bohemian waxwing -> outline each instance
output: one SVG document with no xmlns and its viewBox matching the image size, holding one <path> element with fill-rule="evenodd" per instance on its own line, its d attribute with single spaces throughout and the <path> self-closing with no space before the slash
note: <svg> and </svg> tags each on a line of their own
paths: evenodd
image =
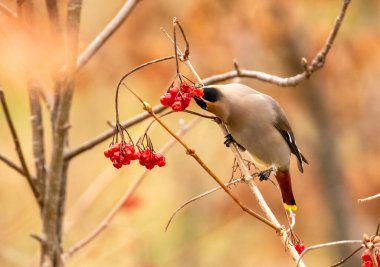
<svg viewBox="0 0 380 267">
<path fill-rule="evenodd" d="M 234 140 L 245 149 L 257 160 L 268 167 L 269 171 L 262 172 L 260 176 L 260 180 L 268 178 L 272 169 L 275 171 L 275 176 L 279 185 L 281 192 L 285 209 L 295 211 L 297 208 L 295 200 L 293 195 L 289 170 L 291 152 L 297 157 L 298 169 L 303 173 L 303 162 L 309 163 L 299 150 L 296 144 L 293 132 L 283 110 L 278 103 L 271 97 L 265 94 L 259 92 L 245 85 L 234 83 L 236 84 L 216 85 L 203 86 L 204 94 L 202 98 L 195 98 L 197 104 L 202 108 L 214 114 L 224 122 L 230 134 L 227 138 L 226 142 Z"/>
</svg>

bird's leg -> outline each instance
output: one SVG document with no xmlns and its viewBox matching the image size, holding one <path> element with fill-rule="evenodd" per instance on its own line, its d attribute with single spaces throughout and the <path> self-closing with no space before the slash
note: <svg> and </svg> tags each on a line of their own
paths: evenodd
<svg viewBox="0 0 380 267">
<path fill-rule="evenodd" d="M 225 139 L 224 143 L 227 147 L 231 146 L 229 145 L 234 142 L 234 144 L 235 142 L 241 152 L 244 152 L 246 149 L 238 143 L 236 141 L 232 136 L 231 134 L 227 134 L 225 137 Z"/>
<path fill-rule="evenodd" d="M 265 181 L 269 179 L 271 173 L 274 169 L 272 167 L 268 169 L 260 172 L 258 173 L 259 181 Z"/>
</svg>

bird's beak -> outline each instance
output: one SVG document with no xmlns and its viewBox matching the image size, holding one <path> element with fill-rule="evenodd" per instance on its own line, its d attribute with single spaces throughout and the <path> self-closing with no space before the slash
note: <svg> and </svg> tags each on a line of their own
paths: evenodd
<svg viewBox="0 0 380 267">
<path fill-rule="evenodd" d="M 199 105 L 202 109 L 207 110 L 207 104 L 202 98 L 198 97 L 194 97 L 195 102 Z"/>
</svg>

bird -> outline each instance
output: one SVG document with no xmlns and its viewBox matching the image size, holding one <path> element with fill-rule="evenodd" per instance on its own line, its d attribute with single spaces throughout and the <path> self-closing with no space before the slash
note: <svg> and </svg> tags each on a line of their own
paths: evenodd
<svg viewBox="0 0 380 267">
<path fill-rule="evenodd" d="M 229 133 L 226 137 L 225 144 L 228 146 L 233 140 L 241 147 L 248 151 L 255 160 L 269 167 L 267 170 L 263 171 L 259 174 L 260 181 L 268 179 L 273 170 L 280 189 L 285 210 L 297 211 L 297 207 L 292 188 L 290 170 L 290 162 L 291 154 L 296 155 L 299 172 L 303 173 L 303 163 L 309 164 L 307 160 L 297 147 L 295 137 L 284 111 L 277 101 L 270 96 L 260 92 L 246 85 L 238 83 L 220 85 L 211 85 L 203 86 L 203 96 L 194 98 L 195 102 L 203 109 L 214 114 L 225 124 Z"/>
</svg>

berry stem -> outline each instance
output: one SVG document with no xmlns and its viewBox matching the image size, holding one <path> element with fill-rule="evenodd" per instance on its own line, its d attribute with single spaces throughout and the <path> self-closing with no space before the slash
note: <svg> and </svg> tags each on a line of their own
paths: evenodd
<svg viewBox="0 0 380 267">
<path fill-rule="evenodd" d="M 157 59 L 147 62 L 144 63 L 134 68 L 130 71 L 124 75 L 122 77 L 119 81 L 117 87 L 115 97 L 115 105 L 116 119 L 116 123 L 119 123 L 118 101 L 119 89 L 123 82 L 128 76 L 141 69 L 147 66 L 160 62 L 176 58 L 176 55 L 170 55 L 172 56 L 168 56 Z"/>
</svg>

